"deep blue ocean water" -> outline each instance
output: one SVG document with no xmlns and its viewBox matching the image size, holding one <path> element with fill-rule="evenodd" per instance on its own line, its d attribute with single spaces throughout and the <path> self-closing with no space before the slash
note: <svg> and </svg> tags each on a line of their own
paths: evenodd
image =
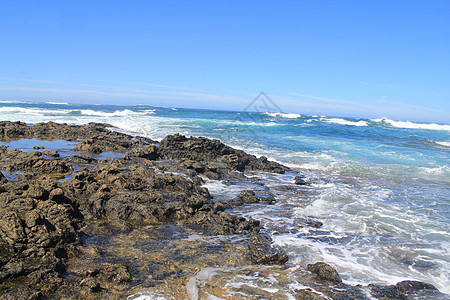
<svg viewBox="0 0 450 300">
<path fill-rule="evenodd" d="M 229 145 L 259 156 L 263 155 L 288 166 L 303 174 L 311 184 L 301 198 L 279 191 L 276 195 L 280 205 L 254 211 L 250 208 L 239 213 L 262 220 L 275 242 L 287 251 L 293 263 L 303 265 L 321 260 L 333 264 L 347 283 L 377 283 L 392 284 L 405 279 L 422 280 L 436 285 L 442 292 L 450 293 L 450 124 L 418 123 L 385 119 L 366 119 L 277 113 L 273 112 L 239 112 L 153 107 L 144 105 L 134 106 L 88 105 L 61 103 L 42 103 L 3 101 L 0 105 L 0 120 L 21 121 L 32 123 L 51 121 L 73 124 L 84 124 L 90 122 L 106 122 L 126 132 L 159 140 L 170 134 L 179 133 L 190 136 L 202 136 L 219 139 Z M 261 174 L 267 185 L 275 187 L 292 182 L 294 174 L 277 175 Z M 325 225 L 319 230 L 296 227 L 294 220 L 302 217 L 317 218 Z M 204 183 L 217 198 L 234 194 L 218 180 Z M 280 233 L 279 226 L 289 229 Z"/>
</svg>

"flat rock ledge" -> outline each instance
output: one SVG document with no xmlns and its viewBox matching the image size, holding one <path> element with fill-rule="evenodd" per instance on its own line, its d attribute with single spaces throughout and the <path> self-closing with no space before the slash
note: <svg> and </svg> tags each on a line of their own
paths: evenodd
<svg viewBox="0 0 450 300">
<path fill-rule="evenodd" d="M 281 173 L 292 171 L 283 165 L 232 148 L 216 140 L 175 135 L 167 136 L 159 144 L 148 138 L 131 136 L 111 129 L 111 125 L 94 123 L 78 126 L 48 122 L 30 126 L 22 122 L 0 122 L 0 140 L 4 142 L 21 139 L 58 140 L 77 142 L 71 155 L 61 155 L 57 150 L 37 147 L 30 153 L 0 145 L 0 299 L 125 299 L 131 292 L 175 282 L 173 289 L 184 287 L 189 276 L 195 275 L 199 268 L 212 266 L 285 265 L 289 259 L 282 249 L 274 247 L 270 238 L 260 233 L 260 222 L 230 214 L 229 209 L 255 203 L 271 205 L 276 200 L 272 197 L 259 197 L 251 190 L 243 191 L 238 198 L 227 201 L 215 201 L 202 185 L 202 176 L 212 179 L 244 178 L 246 170 Z M 366 299 L 360 288 L 344 285 L 338 273 L 330 265 L 321 262 L 307 266 L 310 276 L 305 279 L 313 283 L 331 287 L 323 290 L 324 295 L 336 295 L 331 286 L 341 285 L 340 299 Z M 407 295 L 425 290 L 439 293 L 432 285 L 413 281 L 403 281 L 394 286 L 369 285 L 372 297 L 383 299 L 407 299 Z M 106 152 L 120 153 L 119 158 L 108 157 L 100 159 L 98 155 Z M 304 299 L 304 291 L 299 291 L 297 299 Z"/>
</svg>

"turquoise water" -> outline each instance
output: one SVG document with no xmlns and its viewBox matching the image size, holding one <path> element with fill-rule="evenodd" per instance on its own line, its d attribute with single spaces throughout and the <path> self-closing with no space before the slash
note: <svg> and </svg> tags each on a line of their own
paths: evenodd
<svg viewBox="0 0 450 300">
<path fill-rule="evenodd" d="M 219 139 L 225 143 L 256 155 L 263 155 L 289 166 L 306 176 L 311 185 L 307 187 L 301 197 L 281 191 L 276 187 L 292 184 L 295 174 L 277 175 L 262 174 L 267 186 L 272 186 L 280 203 L 275 206 L 257 210 L 248 209 L 239 213 L 262 220 L 276 243 L 288 251 L 292 263 L 302 265 L 320 260 L 331 262 L 349 283 L 393 283 L 406 279 L 422 280 L 434 284 L 443 292 L 450 293 L 450 200 L 450 124 L 417 123 L 384 119 L 365 119 L 274 113 L 256 113 L 152 107 L 143 105 L 136 106 L 82 105 L 62 103 L 0 102 L 0 120 L 23 121 L 29 123 L 52 121 L 74 124 L 84 124 L 90 122 L 106 122 L 124 131 L 160 140 L 169 134 L 178 133 Z M 295 225 L 295 220 L 303 217 L 318 218 L 325 224 L 320 230 L 305 229 Z M 219 181 L 210 181 L 205 184 L 216 197 L 233 194 Z M 273 222 L 289 230 L 284 233 L 272 226 Z"/>
</svg>

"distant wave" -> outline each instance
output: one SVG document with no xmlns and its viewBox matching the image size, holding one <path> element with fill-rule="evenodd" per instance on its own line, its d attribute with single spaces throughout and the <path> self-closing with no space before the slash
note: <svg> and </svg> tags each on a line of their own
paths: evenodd
<svg viewBox="0 0 450 300">
<path fill-rule="evenodd" d="M 96 110 L 86 109 L 82 109 L 84 110 L 80 110 L 81 115 L 95 116 L 104 117 L 123 117 L 130 116 L 145 115 L 149 115 L 154 114 L 154 109 L 145 110 L 139 111 L 134 111 L 127 109 L 121 110 L 117 110 L 113 112 L 95 111 Z"/>
<path fill-rule="evenodd" d="M 371 119 L 373 122 L 382 123 L 395 127 L 399 128 L 416 129 L 441 130 L 450 130 L 450 125 L 445 125 L 433 123 L 417 123 L 409 121 L 396 121 L 385 118 L 381 119 Z"/>
<path fill-rule="evenodd" d="M 65 102 L 45 102 L 46 104 L 61 105 L 69 105 L 69 103 Z"/>
<path fill-rule="evenodd" d="M 357 121 L 352 121 L 341 118 L 323 118 L 323 116 L 320 120 L 324 122 L 331 123 L 339 124 L 343 125 L 360 126 L 368 126 L 368 124 L 367 122 L 363 120 Z"/>
<path fill-rule="evenodd" d="M 266 112 L 265 114 L 270 116 L 273 117 L 278 117 L 292 119 L 297 118 L 301 118 L 301 114 L 291 113 L 283 113 L 277 112 L 279 113 L 272 113 Z"/>
<path fill-rule="evenodd" d="M 0 114 L 12 114 L 31 115 L 35 116 L 42 115 L 40 116 L 51 115 L 56 115 L 67 114 L 71 112 L 71 110 L 61 109 L 49 109 L 35 108 L 13 107 L 0 107 Z"/>
<path fill-rule="evenodd" d="M 0 100 L 0 103 L 10 104 L 21 103 L 28 103 L 23 101 L 7 100 Z"/>
</svg>

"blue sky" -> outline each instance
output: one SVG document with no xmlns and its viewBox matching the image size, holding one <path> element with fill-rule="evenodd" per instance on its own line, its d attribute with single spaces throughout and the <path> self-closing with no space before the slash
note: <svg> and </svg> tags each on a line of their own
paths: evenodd
<svg viewBox="0 0 450 300">
<path fill-rule="evenodd" d="M 360 1 L 102 1 L 5 1 L 0 1 L 0 100 L 62 101 L 80 103 L 133 104 L 242 110 L 261 91 L 265 91 L 284 112 L 364 117 L 388 117 L 393 119 L 450 123 L 450 1 Z"/>
</svg>

